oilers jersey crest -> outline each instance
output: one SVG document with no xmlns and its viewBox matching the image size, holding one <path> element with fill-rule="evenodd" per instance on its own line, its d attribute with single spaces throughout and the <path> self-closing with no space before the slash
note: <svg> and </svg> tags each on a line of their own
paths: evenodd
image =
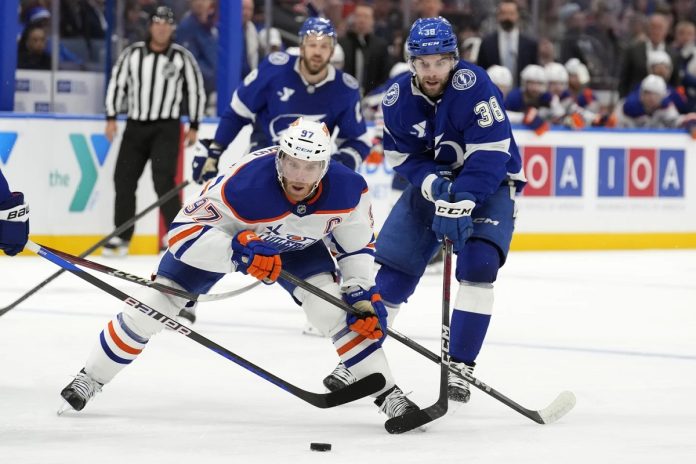
<svg viewBox="0 0 696 464">
<path fill-rule="evenodd" d="M 433 101 L 422 93 L 415 84 L 410 74 L 403 75 L 388 89 L 382 102 L 385 124 L 384 147 L 387 158 L 391 165 L 413 185 L 420 186 L 427 175 L 435 172 L 438 166 L 446 166 L 453 169 L 457 175 L 454 186 L 457 191 L 465 191 L 473 194 L 481 203 L 507 179 L 514 180 L 520 189 L 525 183 L 519 151 L 515 143 L 502 103 L 502 95 L 482 68 L 460 60 L 455 67 L 449 83 L 440 99 Z"/>
</svg>

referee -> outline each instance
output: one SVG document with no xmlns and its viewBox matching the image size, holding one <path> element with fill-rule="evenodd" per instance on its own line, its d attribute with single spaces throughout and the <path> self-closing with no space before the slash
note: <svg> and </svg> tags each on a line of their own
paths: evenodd
<svg viewBox="0 0 696 464">
<path fill-rule="evenodd" d="M 172 42 L 175 27 L 172 9 L 160 5 L 151 16 L 148 27 L 148 37 L 146 41 L 133 43 L 122 52 L 113 68 L 106 95 L 106 137 L 111 142 L 117 133 L 116 116 L 127 99 L 128 116 L 118 155 L 114 174 L 115 194 L 115 206 L 114 223 L 117 228 L 135 215 L 137 183 L 150 159 L 155 192 L 160 198 L 175 187 L 175 178 L 179 149 L 181 104 L 186 97 L 190 122 L 186 137 L 187 146 L 196 142 L 198 126 L 205 106 L 205 92 L 201 72 L 193 56 L 184 48 Z M 103 256 L 123 256 L 127 254 L 129 243 L 135 231 L 132 227 L 119 236 L 112 239 L 104 246 Z M 180 199 L 176 196 L 160 206 L 167 228 L 171 223 L 181 207 Z"/>
</svg>

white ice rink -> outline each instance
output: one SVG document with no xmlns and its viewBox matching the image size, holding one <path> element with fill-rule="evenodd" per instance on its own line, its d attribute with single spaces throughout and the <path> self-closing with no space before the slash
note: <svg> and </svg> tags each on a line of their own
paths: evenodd
<svg viewBox="0 0 696 464">
<path fill-rule="evenodd" d="M 329 410 L 316 409 L 213 352 L 176 333 L 166 332 L 154 338 L 142 355 L 99 394 L 83 412 L 56 417 L 60 390 L 80 368 L 106 322 L 120 310 L 121 302 L 67 273 L 0 319 L 0 464 L 46 463 L 315 463 L 580 463 L 696 463 L 696 251 L 621 252 L 512 253 L 498 280 L 494 317 L 474 375 L 522 405 L 536 410 L 546 406 L 562 389 L 574 391 L 578 402 L 574 410 L 555 424 L 540 426 L 475 389 L 470 403 L 455 409 L 423 431 L 391 436 L 383 428 L 384 417 L 368 399 Z M 334 366 L 337 358 L 328 340 L 300 335 L 305 317 L 279 286 L 263 287 L 222 302 L 199 304 L 199 320 L 194 329 L 243 357 L 305 389 L 322 392 L 321 380 Z M 434 351 L 438 351 L 441 276 L 427 276 L 395 324 L 396 329 Z M 421 406 L 431 405 L 437 397 L 438 366 L 392 339 L 385 346 L 399 385 Z M 40 257 L 0 258 L 0 307 L 6 306 L 59 268 Z M 156 257 L 131 257 L 108 261 L 108 265 L 145 276 L 156 266 Z M 221 292 L 249 282 L 242 276 L 227 276 L 214 291 Z M 309 442 L 332 443 L 331 453 L 310 452 Z M 131 294 L 136 286 L 106 277 L 109 282 Z"/>
</svg>

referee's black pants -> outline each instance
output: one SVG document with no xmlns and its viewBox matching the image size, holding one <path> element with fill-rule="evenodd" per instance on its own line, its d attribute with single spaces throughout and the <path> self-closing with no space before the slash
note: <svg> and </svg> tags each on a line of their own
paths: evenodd
<svg viewBox="0 0 696 464">
<path fill-rule="evenodd" d="M 115 207 L 114 224 L 118 227 L 136 215 L 136 193 L 138 181 L 142 174 L 148 160 L 151 160 L 151 169 L 155 192 L 159 198 L 174 188 L 180 137 L 180 123 L 178 119 L 143 122 L 128 119 L 119 150 L 114 174 L 115 196 Z M 173 198 L 160 206 L 167 229 L 182 207 L 178 195 Z M 134 232 L 134 227 L 131 227 L 118 236 L 123 240 L 130 241 Z"/>
</svg>

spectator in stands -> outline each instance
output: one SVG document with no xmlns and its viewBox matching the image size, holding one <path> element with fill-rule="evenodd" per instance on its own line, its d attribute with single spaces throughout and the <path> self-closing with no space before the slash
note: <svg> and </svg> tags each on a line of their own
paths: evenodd
<svg viewBox="0 0 696 464">
<path fill-rule="evenodd" d="M 25 26 L 28 27 L 31 25 L 41 27 L 45 30 L 46 44 L 45 52 L 50 55 L 52 50 L 51 39 L 51 15 L 49 10 L 40 5 L 27 10 L 23 16 L 25 19 Z M 77 50 L 74 51 L 65 45 L 64 41 L 59 42 L 59 69 L 83 70 L 85 67 L 85 62 L 88 58 L 89 53 L 84 43 L 83 45 L 83 53 L 78 53 Z"/>
<path fill-rule="evenodd" d="M 443 8 L 443 4 L 441 0 L 415 0 L 416 11 L 418 18 L 431 18 L 441 16 Z"/>
<path fill-rule="evenodd" d="M 242 28 L 243 32 L 242 37 L 243 42 L 242 65 L 242 77 L 244 77 L 257 67 L 262 54 L 259 41 L 258 33 L 256 28 L 252 21 L 254 14 L 254 0 L 242 0 Z"/>
<path fill-rule="evenodd" d="M 538 40 L 538 58 L 537 63 L 541 66 L 545 66 L 548 64 L 555 62 L 555 48 L 553 43 L 549 38 L 543 37 Z"/>
<path fill-rule="evenodd" d="M 678 58 L 676 53 L 666 42 L 669 25 L 668 19 L 664 14 L 658 13 L 654 13 L 649 18 L 647 35 L 649 40 L 632 45 L 624 52 L 619 84 L 619 92 L 622 97 L 625 96 L 641 83 L 644 77 L 648 74 L 647 59 L 649 52 L 659 50 L 667 52 L 670 56 L 673 63 L 678 63 Z M 678 80 L 678 75 L 674 71 L 669 81 L 672 85 L 676 85 Z"/>
<path fill-rule="evenodd" d="M 218 38 L 217 30 L 214 23 L 214 17 L 213 0 L 190 0 L 190 8 L 181 21 L 176 30 L 176 41 L 187 49 L 194 56 L 202 73 L 206 95 L 209 97 L 216 87 L 217 50 Z M 253 2 L 244 2 L 250 3 L 253 14 Z M 245 24 L 250 24 L 249 19 Z"/>
<path fill-rule="evenodd" d="M 41 27 L 37 25 L 30 25 L 24 29 L 18 44 L 17 68 L 22 69 L 45 70 L 51 69 L 51 56 L 46 50 L 46 31 Z"/>
<path fill-rule="evenodd" d="M 398 3 L 393 0 L 375 0 L 373 3 L 375 23 L 374 30 L 375 35 L 381 37 L 389 43 L 391 43 L 395 32 L 399 30 L 403 25 L 403 14 Z"/>
<path fill-rule="evenodd" d="M 136 42 L 146 40 L 147 34 L 148 15 L 142 8 L 138 0 L 128 0 L 124 12 L 124 39 L 126 44 L 130 44 Z"/>
<path fill-rule="evenodd" d="M 675 34 L 675 49 L 679 52 L 680 62 L 679 70 L 680 76 L 680 82 L 684 89 L 687 99 L 687 106 L 690 112 L 696 110 L 696 27 L 692 21 L 681 21 L 676 25 Z"/>
<path fill-rule="evenodd" d="M 357 5 L 353 13 L 351 28 L 344 37 L 339 40 L 344 52 L 345 58 L 343 70 L 352 75 L 359 81 L 362 96 L 368 94 L 375 88 L 384 83 L 388 78 L 391 65 L 386 41 L 374 34 L 374 21 L 373 8 L 368 5 Z"/>
<path fill-rule="evenodd" d="M 493 65 L 502 65 L 509 69 L 513 77 L 514 86 L 520 81 L 521 70 L 532 64 L 538 63 L 538 41 L 521 33 L 519 27 L 519 8 L 516 0 L 502 0 L 498 7 L 496 16 L 498 23 L 497 31 L 485 37 L 481 44 L 478 57 L 478 65 L 486 69 Z"/>
</svg>

